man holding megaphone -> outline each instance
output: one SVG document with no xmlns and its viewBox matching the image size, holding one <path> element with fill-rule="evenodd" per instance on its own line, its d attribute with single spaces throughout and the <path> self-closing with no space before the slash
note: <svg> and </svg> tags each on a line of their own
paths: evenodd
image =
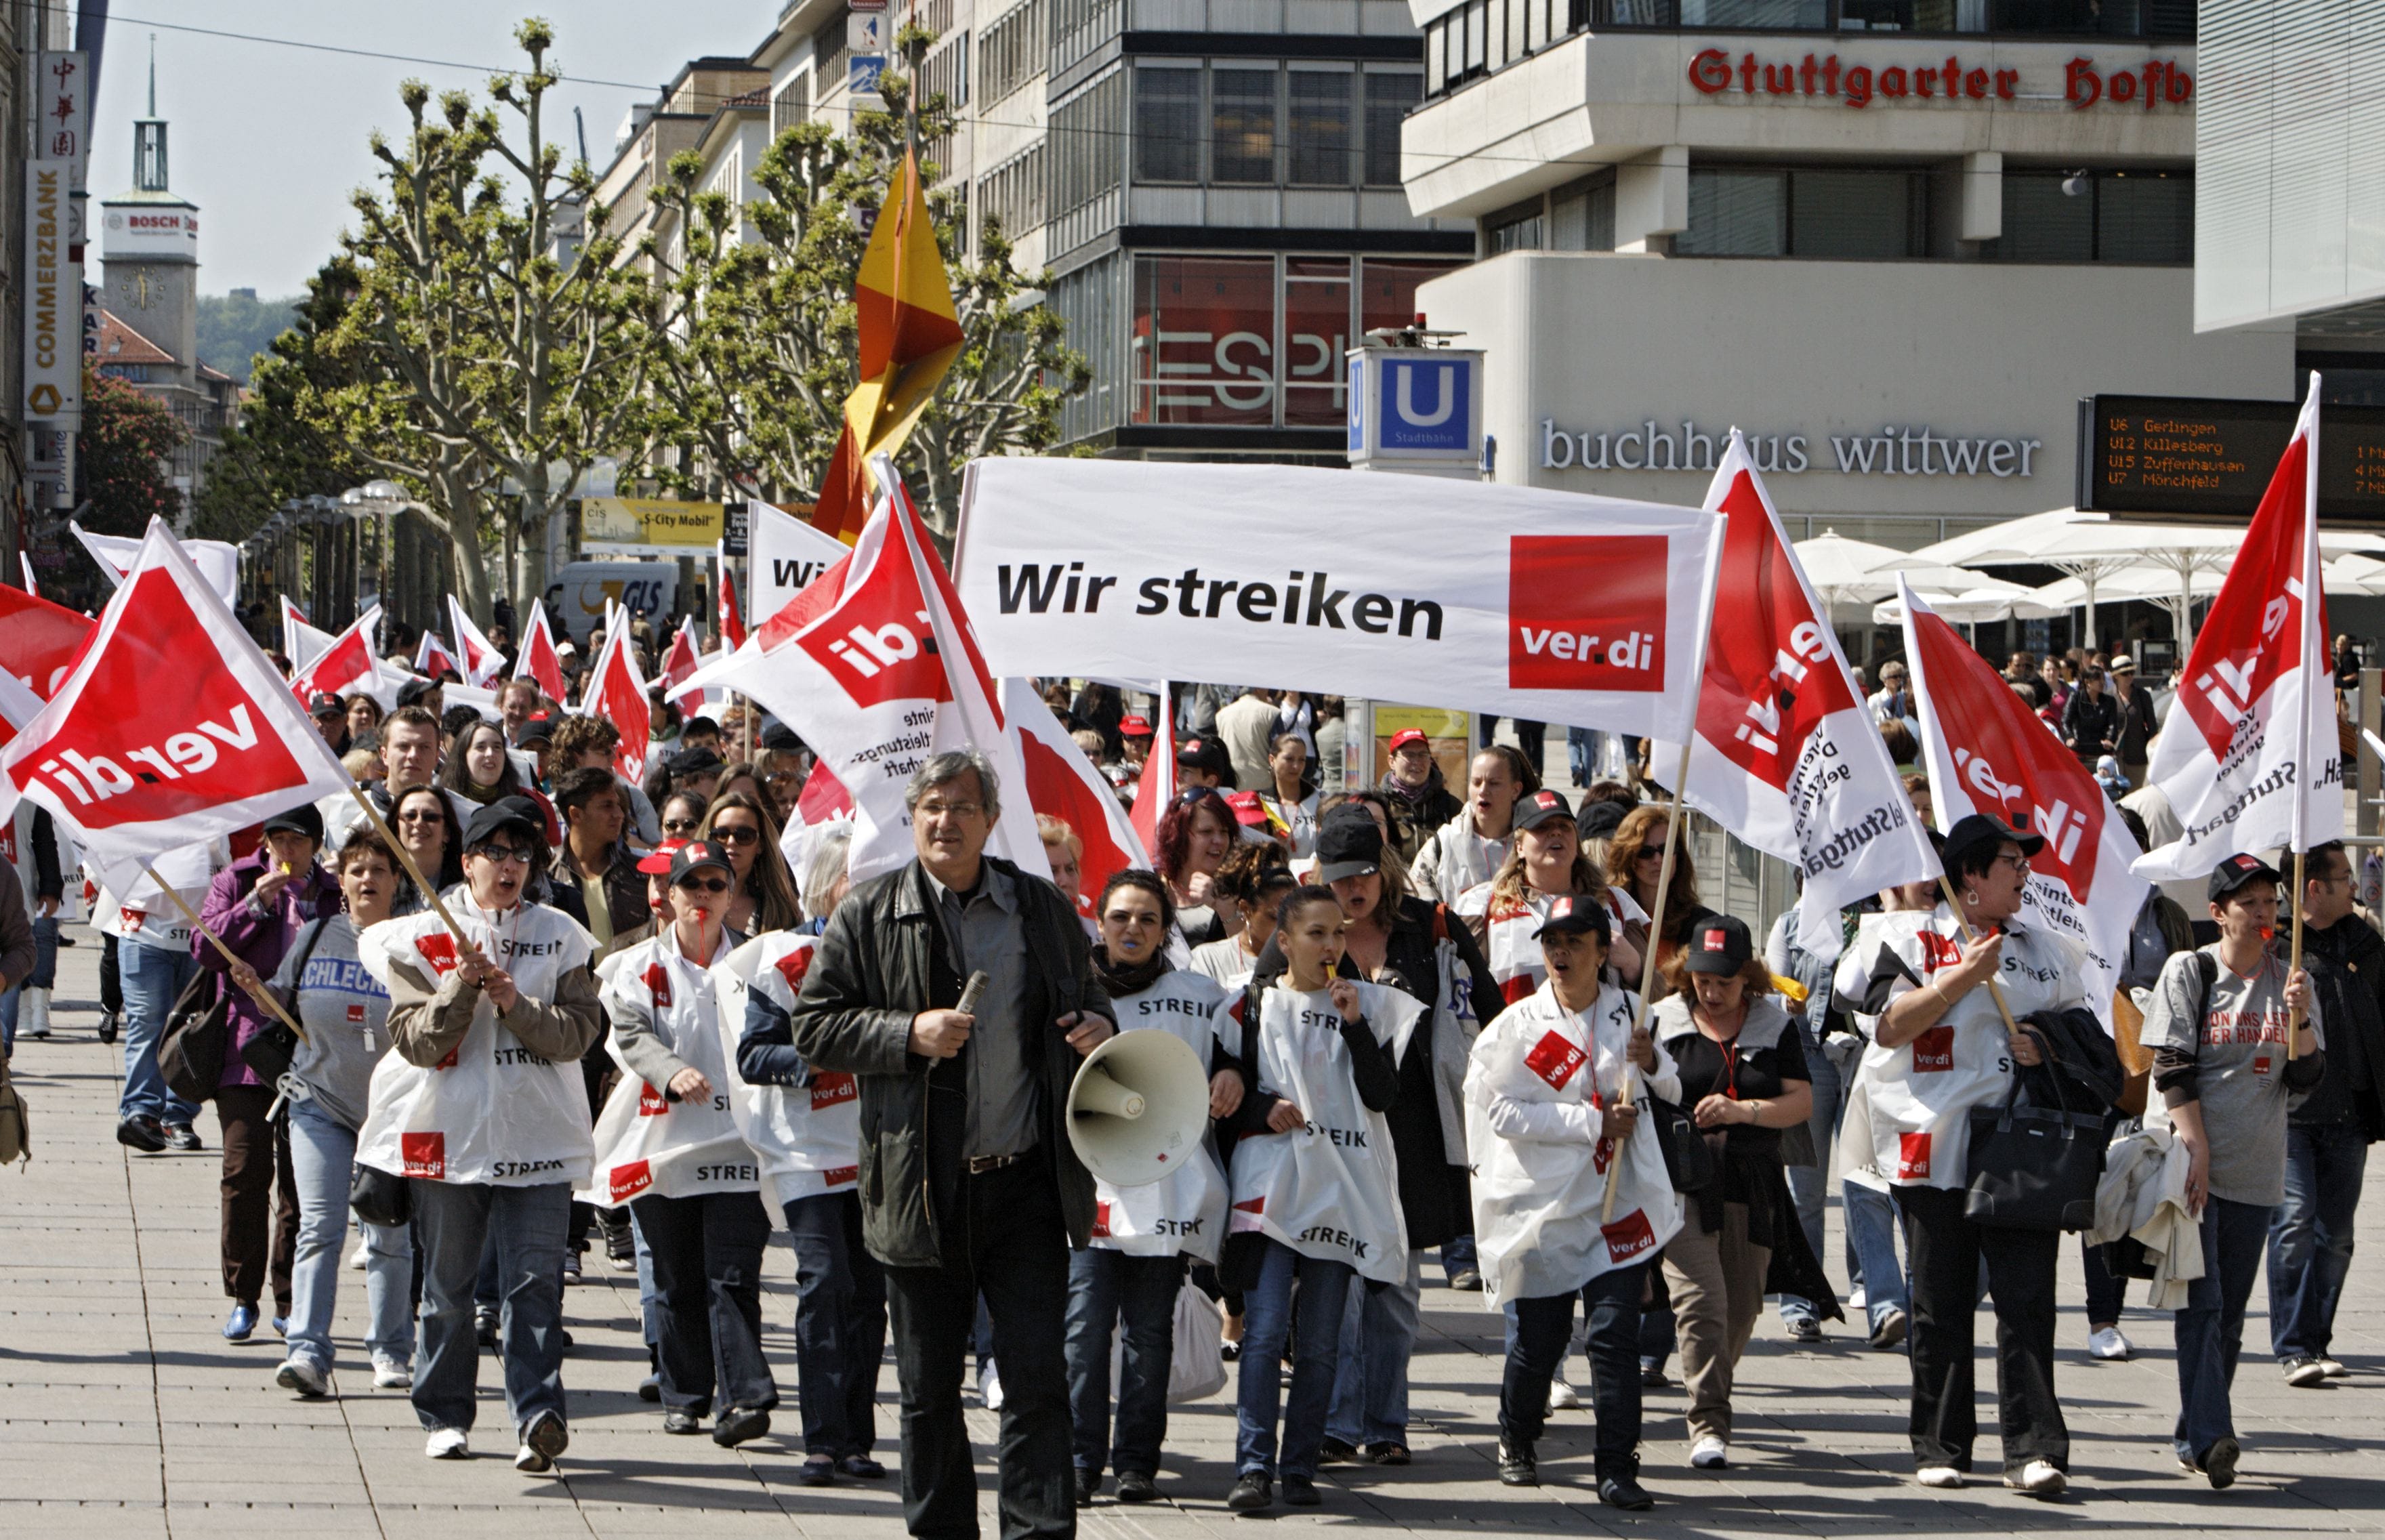
<svg viewBox="0 0 2385 1540">
<path fill-rule="evenodd" d="M 1000 815 L 998 778 L 983 754 L 968 750 L 934 754 L 912 778 L 905 794 L 918 858 L 902 869 L 855 886 L 834 911 L 790 1014 L 793 1045 L 808 1065 L 855 1076 L 862 1132 L 859 1181 L 864 1246 L 884 1267 L 902 1398 L 904 1514 L 914 1536 L 977 1535 L 975 1474 L 960 1402 L 963 1367 L 980 1296 L 989 1308 L 1006 1393 L 1001 1412 L 1000 1509 L 1004 1534 L 1059 1539 L 1075 1534 L 1070 1416 L 1063 1346 L 1070 1249 L 1087 1244 L 1094 1220 L 1094 1183 L 1066 1133 L 1069 1090 L 1082 1058 L 1114 1034 L 1110 1005 L 1073 908 L 1051 883 L 983 851 Z"/>
</svg>

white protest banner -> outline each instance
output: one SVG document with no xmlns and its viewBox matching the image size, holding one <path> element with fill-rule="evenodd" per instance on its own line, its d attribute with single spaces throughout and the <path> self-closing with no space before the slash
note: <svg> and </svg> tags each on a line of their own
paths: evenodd
<svg viewBox="0 0 2385 1540">
<path fill-rule="evenodd" d="M 2081 955 L 2085 989 L 2096 1016 L 2109 1027 L 2114 993 L 2134 921 L 2150 886 L 2129 870 L 2142 852 L 2094 777 L 2017 695 L 2000 673 L 1900 580 L 1904 634 L 1935 816 L 1942 832 L 1971 812 L 1990 814 L 2013 828 L 2042 835 L 2046 845 L 2032 857 L 2023 896 L 2025 922 L 2064 940 Z"/>
<path fill-rule="evenodd" d="M 749 524 L 747 597 L 752 622 L 757 626 L 847 556 L 849 549 L 841 540 L 770 505 L 756 500 L 747 503 Z"/>
<path fill-rule="evenodd" d="M 2150 880 L 2204 876 L 2230 855 L 2279 846 L 2296 852 L 2343 836 L 2344 773 L 2332 687 L 2316 519 L 2319 383 L 2314 373 L 2300 419 L 2195 641 L 2168 717 L 2154 748 L 2148 782 L 2162 788 L 2184 830 L 2179 838 L 2143 856 L 2135 870 Z"/>
<path fill-rule="evenodd" d="M 968 465 L 955 581 L 993 670 L 1003 676 L 1152 677 L 1194 658 L 1207 676 L 1393 700 L 1462 701 L 1489 713 L 1681 740 L 1691 731 L 1698 696 L 1692 675 L 1721 545 L 1721 520 L 1708 511 L 1508 485 L 1301 468 L 995 457 Z"/>
<path fill-rule="evenodd" d="M 97 634 L 44 710 L 0 752 L 0 798 L 12 806 L 19 794 L 48 808 L 84 850 L 105 862 L 149 861 L 164 852 L 230 834 L 287 808 L 349 791 L 350 779 L 276 669 L 251 640 L 162 521 L 154 520 L 132 565 L 99 620 Z"/>
<path fill-rule="evenodd" d="M 1935 875 L 1939 865 L 1862 695 L 1854 686 L 1826 609 L 1818 604 L 1739 431 L 1733 428 L 1704 504 L 1725 516 L 1723 548 L 1697 718 L 1700 752 L 1692 755 L 1682 796 L 1749 845 L 1799 866 L 1802 876 L 1799 944 L 1819 958 L 1835 957 L 1842 946 L 1840 909 L 1889 887 Z M 1679 745 L 1659 743 L 1651 762 L 1670 766 Z"/>
<path fill-rule="evenodd" d="M 229 607 L 238 605 L 239 548 L 224 542 L 209 540 L 187 540 L 177 542 L 212 588 Z M 69 521 L 73 532 L 112 583 L 120 583 L 130 572 L 144 544 L 143 539 L 98 534 L 84 530 L 79 522 Z"/>
</svg>

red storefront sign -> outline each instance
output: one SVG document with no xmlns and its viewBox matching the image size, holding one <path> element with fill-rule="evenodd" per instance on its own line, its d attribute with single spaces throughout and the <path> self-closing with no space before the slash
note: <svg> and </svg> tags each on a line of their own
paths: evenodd
<svg viewBox="0 0 2385 1540">
<path fill-rule="evenodd" d="M 1843 64 L 1839 55 L 1805 53 L 1800 61 L 1765 61 L 1750 51 L 1734 61 L 1728 50 L 1708 47 L 1694 56 L 1686 69 L 1689 81 L 1700 94 L 1713 97 L 1735 92 L 1752 97 L 1829 97 L 1858 110 L 1876 101 L 2012 101 L 2021 96 L 2021 70 L 1965 63 L 1958 54 L 1920 65 Z M 2151 108 L 2158 105 L 2182 105 L 2192 98 L 2193 76 L 2169 60 L 2154 58 L 2123 69 L 2099 71 L 2091 56 L 2070 59 L 2065 68 L 2064 100 L 2076 111 L 2101 105 Z"/>
</svg>

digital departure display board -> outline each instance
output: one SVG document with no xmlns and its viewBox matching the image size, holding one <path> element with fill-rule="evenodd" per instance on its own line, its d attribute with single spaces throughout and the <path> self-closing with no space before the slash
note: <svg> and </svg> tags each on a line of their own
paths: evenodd
<svg viewBox="0 0 2385 1540">
<path fill-rule="evenodd" d="M 2098 394 L 2080 399 L 2078 507 L 2108 512 L 2116 517 L 2247 519 L 2256 508 L 2292 431 L 2299 408 L 2295 402 Z M 2385 407 L 2322 407 L 2319 437 L 2319 512 L 2324 519 L 2385 524 Z"/>
</svg>

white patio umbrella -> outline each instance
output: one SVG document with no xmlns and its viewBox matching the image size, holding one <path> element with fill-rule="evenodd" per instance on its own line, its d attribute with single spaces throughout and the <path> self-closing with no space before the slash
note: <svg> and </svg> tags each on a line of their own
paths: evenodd
<svg viewBox="0 0 2385 1540">
<path fill-rule="evenodd" d="M 1901 574 L 1919 591 L 1960 594 L 1997 580 L 1949 564 L 1925 561 L 1911 552 L 1839 535 L 1832 528 L 1821 534 L 1794 544 L 1793 548 L 1817 596 L 1835 610 L 1842 604 L 1859 604 L 1893 595 Z"/>
<path fill-rule="evenodd" d="M 2326 592 L 2360 595 L 2372 596 L 2385 595 L 2385 560 L 2350 552 L 2327 561 L 2323 569 L 2323 586 Z"/>
<path fill-rule="evenodd" d="M 2025 585 L 1986 578 L 1963 591 L 1952 592 L 1917 591 L 1924 602 L 1942 619 L 1953 623 L 1968 625 L 1999 620 L 2048 619 L 2064 612 L 2064 607 L 2045 603 Z M 1902 626 L 1904 617 L 1901 601 L 1892 598 L 1877 604 L 1872 611 L 1875 623 L 1884 626 Z"/>
</svg>

